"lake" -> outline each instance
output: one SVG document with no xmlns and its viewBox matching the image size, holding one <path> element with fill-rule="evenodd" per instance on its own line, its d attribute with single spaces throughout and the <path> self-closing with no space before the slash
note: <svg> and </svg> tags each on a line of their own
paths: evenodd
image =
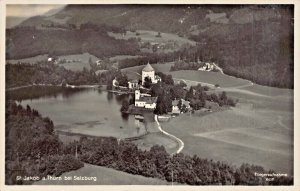
<svg viewBox="0 0 300 191">
<path fill-rule="evenodd" d="M 24 99 L 19 98 L 18 101 L 25 108 L 27 104 L 32 108 L 38 110 L 43 117 L 47 116 L 54 121 L 55 130 L 64 134 L 79 134 L 95 136 L 111 136 L 119 138 L 124 138 L 137 136 L 145 134 L 146 130 L 143 122 L 136 120 L 133 115 L 123 115 L 120 111 L 121 105 L 123 100 L 130 100 L 130 95 L 118 95 L 97 89 L 79 89 L 61 88 L 58 92 L 57 87 L 54 93 L 41 94 L 41 96 L 33 96 L 34 98 L 28 98 L 28 96 Z M 42 92 L 49 91 L 49 88 L 41 87 L 32 87 L 30 88 L 23 88 L 21 91 L 27 95 L 32 95 L 39 91 L 42 89 Z"/>
</svg>

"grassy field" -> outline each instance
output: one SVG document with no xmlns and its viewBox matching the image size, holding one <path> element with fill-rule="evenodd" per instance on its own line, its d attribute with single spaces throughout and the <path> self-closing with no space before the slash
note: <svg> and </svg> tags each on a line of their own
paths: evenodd
<svg viewBox="0 0 300 191">
<path fill-rule="evenodd" d="M 174 41 L 175 42 L 180 46 L 181 46 L 184 44 L 196 45 L 196 42 L 183 37 L 179 37 L 178 35 L 167 33 L 162 33 L 161 31 L 161 37 L 157 37 L 155 36 L 159 33 L 157 31 L 139 30 L 138 30 L 135 32 L 133 32 L 127 31 L 126 35 L 124 36 L 121 34 L 117 33 L 113 33 L 109 32 L 109 35 L 118 39 L 125 39 L 127 40 L 131 38 L 141 38 L 141 41 L 148 42 L 166 43 L 170 41 Z M 137 37 L 136 33 L 137 32 L 140 33 L 139 34 Z"/>
<path fill-rule="evenodd" d="M 163 129 L 183 140 L 185 144 L 183 152 L 191 155 L 196 154 L 201 157 L 206 158 L 223 161 L 233 165 L 239 165 L 246 163 L 260 165 L 267 169 L 273 169 L 279 172 L 293 174 L 293 111 L 291 107 L 293 95 L 286 96 L 262 97 L 235 92 L 228 95 L 235 96 L 240 99 L 239 103 L 236 107 L 229 110 L 214 113 L 200 117 L 196 115 L 182 115 L 173 119 L 169 122 L 161 123 Z M 263 93 L 265 90 L 267 93 L 271 91 L 253 87 L 258 92 Z M 271 90 L 276 92 L 277 90 Z"/>
<path fill-rule="evenodd" d="M 202 82 L 214 85 L 217 84 L 219 84 L 219 86 L 224 88 L 231 87 L 242 86 L 246 85 L 250 83 L 249 81 L 233 77 L 221 73 L 215 72 L 198 71 L 188 70 L 183 70 L 181 71 L 173 71 L 168 73 L 174 77 L 172 78 L 176 78 L 188 80 Z"/>
<path fill-rule="evenodd" d="M 154 119 L 154 114 L 152 113 L 144 113 L 146 127 L 148 132 L 148 134 L 141 139 L 134 141 L 135 145 L 136 143 L 140 149 L 145 150 L 150 150 L 151 147 L 155 145 L 163 145 L 168 153 L 173 153 L 177 150 L 178 146 L 178 143 L 169 137 L 165 135 L 161 132 L 159 130 L 157 124 Z"/>
<path fill-rule="evenodd" d="M 140 129 L 138 130 L 134 127 L 124 127 L 120 128 L 120 126 L 117 126 L 115 122 L 107 121 L 103 120 L 105 121 L 94 121 L 79 123 L 74 123 L 70 126 L 62 125 L 56 125 L 56 128 L 64 132 L 72 134 L 84 135 L 109 137 L 111 136 L 119 138 L 125 138 L 139 136 L 145 134 L 145 128 L 143 124 L 144 123 L 140 123 Z M 134 125 L 134 119 L 130 117 L 130 123 Z"/>
<path fill-rule="evenodd" d="M 255 84 L 252 86 L 243 88 L 243 89 L 248 90 L 253 92 L 262 94 L 270 96 L 290 96 L 293 92 L 293 90 L 287 89 L 278 88 L 265 86 Z"/>
<path fill-rule="evenodd" d="M 92 55 L 88 53 L 85 53 L 83 54 L 67 55 L 63 56 L 59 56 L 60 59 L 72 60 L 72 62 L 68 63 L 61 64 L 61 66 L 63 66 L 67 69 L 73 71 L 79 71 L 83 70 L 84 67 L 88 69 L 90 69 L 89 59 L 91 58 L 92 62 L 94 63 L 99 59 L 93 55 Z"/>
<path fill-rule="evenodd" d="M 108 168 L 104 167 L 87 164 L 83 167 L 77 170 L 65 173 L 60 176 L 63 180 L 46 180 L 35 182 L 34 185 L 169 185 L 172 183 L 163 180 L 152 178 L 145 177 L 138 175 L 134 175 L 127 173 Z M 96 181 L 92 180 L 64 180 L 65 177 L 75 177 L 73 176 L 92 177 L 96 177 Z"/>
<path fill-rule="evenodd" d="M 62 56 L 58 56 L 59 59 L 73 60 L 72 61 L 68 63 L 60 64 L 60 65 L 65 67 L 66 69 L 74 71 L 81 71 L 85 67 L 88 69 L 90 69 L 89 59 L 91 58 L 92 62 L 96 63 L 95 62 L 99 59 L 96 57 L 88 53 L 84 53 L 82 54 L 66 55 Z M 20 62 L 23 63 L 37 64 L 36 63 L 36 62 L 45 61 L 47 61 L 48 57 L 48 55 L 40 55 L 38 56 L 15 60 L 7 60 L 8 63 L 16 64 Z"/>
<path fill-rule="evenodd" d="M 47 55 L 41 55 L 37 56 L 28 58 L 13 60 L 8 60 L 5 62 L 9 63 L 14 64 L 20 63 L 18 62 L 25 63 L 36 64 L 36 62 L 43 61 L 47 61 L 48 57 Z"/>
<path fill-rule="evenodd" d="M 186 80 L 187 84 L 193 85 L 197 85 L 197 83 L 201 82 L 204 84 L 210 84 L 214 86 L 215 84 L 219 84 L 221 88 L 236 87 L 241 87 L 246 86 L 251 84 L 252 83 L 247 80 L 246 80 L 229 76 L 221 73 L 215 72 L 198 71 L 188 70 L 174 71 L 170 72 L 170 69 L 173 64 L 174 63 L 166 63 L 162 64 L 154 64 L 150 65 L 155 69 L 156 73 L 157 71 L 172 75 L 174 79 L 182 79 Z M 142 66 L 138 66 L 126 68 L 122 69 L 122 71 L 129 73 L 137 73 L 141 74 L 142 70 L 145 66 L 143 64 Z"/>
<path fill-rule="evenodd" d="M 161 72 L 165 73 L 169 72 L 171 67 L 174 64 L 172 63 L 166 63 L 164 64 L 151 64 L 151 65 L 154 69 L 157 72 Z M 140 66 L 136 66 L 122 69 L 123 72 L 139 73 L 140 74 L 142 73 L 142 69 L 147 65 L 142 65 Z"/>
<path fill-rule="evenodd" d="M 157 37 L 158 32 L 156 31 L 142 30 L 138 30 L 135 32 L 126 31 L 126 35 L 124 35 L 120 33 L 116 33 L 108 32 L 108 35 L 117 39 L 123 39 L 127 40 L 131 38 L 139 38 L 140 40 L 141 51 L 144 52 L 152 53 L 153 51 L 151 47 L 151 46 L 155 44 L 158 45 L 156 52 L 160 53 L 165 52 L 163 53 L 172 52 L 178 50 L 182 47 L 187 46 L 195 46 L 196 42 L 183 37 L 179 37 L 179 36 L 175 34 L 165 33 L 160 33 L 162 37 Z M 149 46 L 143 46 L 148 43 L 149 43 L 153 44 Z"/>
<path fill-rule="evenodd" d="M 173 153 L 177 150 L 178 146 L 178 143 L 175 141 L 166 136 L 160 132 L 155 132 L 157 133 L 150 133 L 141 139 L 133 142 L 139 146 L 137 147 L 143 150 L 150 150 L 151 147 L 155 145 L 163 145 L 168 153 Z"/>
</svg>

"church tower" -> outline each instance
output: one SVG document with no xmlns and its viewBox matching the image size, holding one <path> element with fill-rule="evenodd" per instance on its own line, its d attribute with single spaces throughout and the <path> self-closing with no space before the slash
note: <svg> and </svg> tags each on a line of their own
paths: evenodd
<svg viewBox="0 0 300 191">
<path fill-rule="evenodd" d="M 142 83 L 144 86 L 145 80 L 145 78 L 148 77 L 151 79 L 152 83 L 155 83 L 156 81 L 155 76 L 155 72 L 151 65 L 149 63 L 146 65 L 147 66 L 143 68 L 142 73 Z"/>
</svg>

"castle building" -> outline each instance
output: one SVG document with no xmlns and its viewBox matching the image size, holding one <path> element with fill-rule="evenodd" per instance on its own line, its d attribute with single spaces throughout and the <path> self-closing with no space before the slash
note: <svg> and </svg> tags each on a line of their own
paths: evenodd
<svg viewBox="0 0 300 191">
<path fill-rule="evenodd" d="M 155 84 L 159 82 L 160 80 L 161 82 L 161 78 L 159 76 L 155 75 L 155 71 L 152 66 L 148 63 L 146 66 L 146 67 L 143 68 L 142 73 L 142 83 L 144 86 L 145 80 L 146 76 L 147 77 L 150 79 L 151 79 L 152 84 Z"/>
</svg>

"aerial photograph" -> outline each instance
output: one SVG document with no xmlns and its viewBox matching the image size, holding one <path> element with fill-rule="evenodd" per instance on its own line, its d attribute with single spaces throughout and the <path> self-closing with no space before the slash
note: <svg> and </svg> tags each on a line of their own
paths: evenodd
<svg viewBox="0 0 300 191">
<path fill-rule="evenodd" d="M 294 185 L 294 4 L 14 4 L 6 4 L 5 25 L 5 94 L 5 163 L 4 185 L 11 185 L 67 185 L 158 185 L 179 186 L 232 185 L 255 186 Z"/>
</svg>

